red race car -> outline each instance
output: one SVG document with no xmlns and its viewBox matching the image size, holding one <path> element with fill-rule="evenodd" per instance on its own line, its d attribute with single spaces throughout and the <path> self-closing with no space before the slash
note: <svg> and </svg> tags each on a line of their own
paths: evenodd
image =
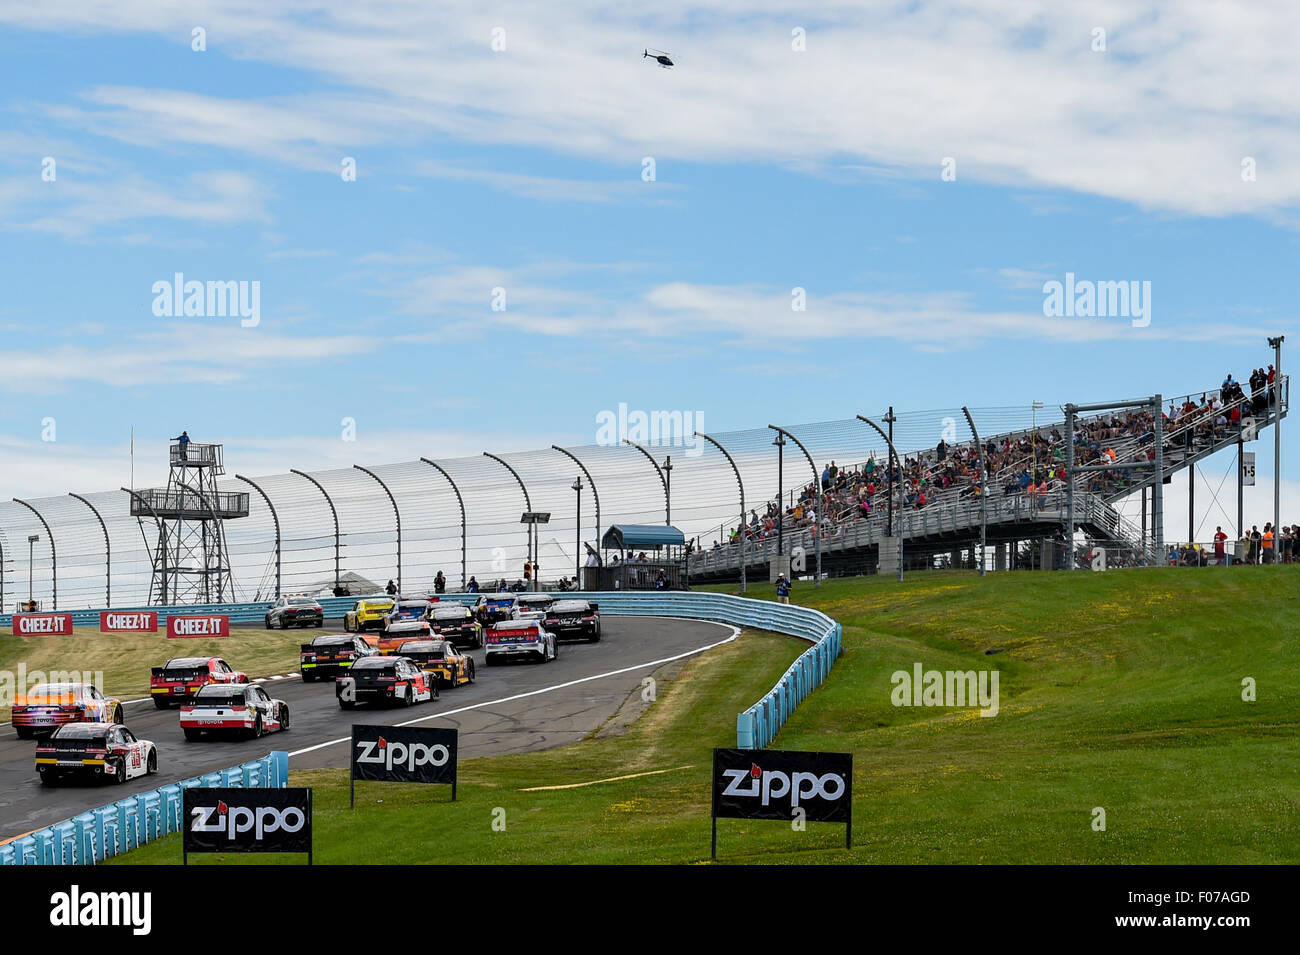
<svg viewBox="0 0 1300 955">
<path fill-rule="evenodd" d="M 28 739 L 38 733 L 51 732 L 58 727 L 69 723 L 86 722 L 107 722 L 119 724 L 123 722 L 122 704 L 116 699 L 105 697 L 92 683 L 39 683 L 24 695 L 17 697 L 12 708 L 12 724 L 19 738 Z"/>
<path fill-rule="evenodd" d="M 151 671 L 151 696 L 157 709 L 166 709 L 174 702 L 184 702 L 194 696 L 201 687 L 210 683 L 233 684 L 249 682 L 246 673 L 234 669 L 221 657 L 183 657 L 170 659 L 162 667 L 153 667 Z"/>
</svg>

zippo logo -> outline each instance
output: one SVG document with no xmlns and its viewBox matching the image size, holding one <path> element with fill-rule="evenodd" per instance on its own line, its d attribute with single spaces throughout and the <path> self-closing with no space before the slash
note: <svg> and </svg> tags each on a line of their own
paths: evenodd
<svg viewBox="0 0 1300 955">
<path fill-rule="evenodd" d="M 764 771 L 755 762 L 748 772 L 741 769 L 728 769 L 723 771 L 723 776 L 731 781 L 721 795 L 751 798 L 759 798 L 762 806 L 768 806 L 772 798 L 781 799 L 789 795 L 792 809 L 798 807 L 800 802 L 815 798 L 831 801 L 840 800 L 846 789 L 845 779 L 838 773 L 827 773 L 822 775 L 806 772 L 795 772 L 792 776 L 782 771 Z M 750 784 L 747 788 L 741 788 L 746 779 Z"/>
<path fill-rule="evenodd" d="M 408 772 L 412 772 L 418 767 L 428 765 L 438 767 L 446 765 L 451 755 L 447 747 L 440 744 L 430 746 L 420 743 L 409 744 L 398 742 L 389 743 L 382 735 L 377 741 L 358 741 L 357 763 L 382 764 L 386 770 L 391 771 L 395 767 L 404 767 Z"/>
<path fill-rule="evenodd" d="M 305 823 L 305 814 L 295 806 L 280 810 L 273 807 L 259 807 L 255 810 L 247 807 L 229 806 L 222 800 L 214 807 L 194 807 L 191 813 L 192 819 L 191 830 L 195 832 L 225 832 L 228 839 L 233 840 L 240 834 L 253 831 L 255 840 L 261 840 L 265 834 L 278 831 L 291 833 L 299 831 Z"/>
</svg>

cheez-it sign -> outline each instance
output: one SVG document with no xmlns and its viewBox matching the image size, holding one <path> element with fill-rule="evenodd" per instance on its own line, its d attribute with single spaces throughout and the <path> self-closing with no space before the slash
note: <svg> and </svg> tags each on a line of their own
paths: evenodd
<svg viewBox="0 0 1300 955">
<path fill-rule="evenodd" d="M 167 635 L 169 639 L 182 638 L 199 638 L 228 637 L 230 632 L 228 615 L 197 615 L 193 616 L 168 616 L 167 621 Z"/>
<path fill-rule="evenodd" d="M 158 615 L 156 611 L 101 611 L 100 616 L 100 633 L 127 633 L 158 632 Z"/>
<path fill-rule="evenodd" d="M 73 631 L 73 616 L 68 613 L 16 614 L 12 616 L 13 636 L 40 636 L 71 635 Z"/>
</svg>

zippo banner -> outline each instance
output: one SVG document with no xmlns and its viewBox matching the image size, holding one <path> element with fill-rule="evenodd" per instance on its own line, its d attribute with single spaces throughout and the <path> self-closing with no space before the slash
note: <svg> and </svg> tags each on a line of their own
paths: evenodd
<svg viewBox="0 0 1300 955">
<path fill-rule="evenodd" d="M 714 749 L 712 809 L 713 825 L 713 854 L 716 859 L 716 819 L 723 818 L 762 819 L 792 822 L 833 822 L 846 824 L 846 846 L 851 846 L 852 788 L 852 754 L 763 750 Z"/>
<path fill-rule="evenodd" d="M 353 724 L 352 728 L 351 751 L 351 780 L 360 780 L 446 784 L 452 785 L 452 800 L 456 799 L 458 730 L 451 728 L 426 728 Z"/>
<path fill-rule="evenodd" d="M 200 616 L 168 616 L 167 621 L 167 635 L 169 639 L 180 638 L 197 638 L 226 637 L 230 635 L 230 620 L 228 615 L 202 615 Z"/>
<path fill-rule="evenodd" d="M 144 611 L 116 612 L 106 611 L 100 613 L 100 633 L 134 633 L 157 632 L 158 628 L 158 613 L 154 611 Z"/>
<path fill-rule="evenodd" d="M 44 614 L 14 614 L 12 618 L 13 636 L 36 636 L 69 635 L 73 634 L 73 616 L 68 613 L 48 613 Z"/>
<path fill-rule="evenodd" d="M 248 788 L 190 788 L 183 791 L 183 853 L 246 852 L 308 852 L 310 865 L 312 850 L 312 791 L 306 788 L 260 789 Z"/>
</svg>

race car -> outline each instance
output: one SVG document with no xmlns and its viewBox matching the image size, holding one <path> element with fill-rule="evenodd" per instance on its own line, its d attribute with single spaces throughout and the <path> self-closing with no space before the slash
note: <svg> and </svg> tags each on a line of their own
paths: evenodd
<svg viewBox="0 0 1300 955">
<path fill-rule="evenodd" d="M 540 621 L 533 619 L 504 621 L 488 629 L 485 636 L 485 663 L 491 667 L 499 662 L 521 657 L 544 663 L 557 658 L 557 643 L 554 635 L 545 630 Z"/>
<path fill-rule="evenodd" d="M 19 738 L 28 739 L 39 733 L 45 733 L 69 723 L 94 722 L 107 722 L 119 724 L 123 722 L 122 705 L 118 699 L 105 697 L 93 684 L 77 682 L 63 683 L 39 683 L 25 694 L 17 697 L 11 711 L 11 721 Z"/>
<path fill-rule="evenodd" d="M 224 732 L 258 738 L 267 732 L 289 730 L 289 706 L 284 701 L 271 698 L 258 684 L 209 684 L 199 689 L 193 698 L 182 706 L 180 713 L 180 725 L 187 741 L 199 740 L 205 732 Z"/>
<path fill-rule="evenodd" d="M 587 599 L 558 599 L 548 610 L 544 619 L 544 628 L 560 639 L 570 638 L 577 639 L 585 639 L 591 642 L 599 642 L 601 635 L 601 625 L 598 605 Z"/>
<path fill-rule="evenodd" d="M 481 624 L 486 627 L 496 623 L 514 618 L 518 608 L 518 595 L 511 593 L 480 594 L 474 610 Z"/>
<path fill-rule="evenodd" d="M 282 596 L 269 608 L 265 616 L 265 629 L 272 629 L 277 626 L 281 629 L 287 629 L 292 626 L 303 627 L 323 627 L 323 607 L 314 598 L 302 596 Z"/>
<path fill-rule="evenodd" d="M 373 656 L 358 661 L 347 675 L 336 678 L 336 696 L 341 709 L 353 709 L 357 703 L 386 703 L 408 706 L 438 697 L 437 680 L 411 660 L 402 656 Z"/>
<path fill-rule="evenodd" d="M 381 634 L 377 642 L 380 653 L 392 653 L 400 643 L 406 640 L 432 637 L 432 629 L 429 616 L 433 606 L 430 602 L 422 598 L 400 599 L 391 612 L 385 617 Z"/>
<path fill-rule="evenodd" d="M 382 629 L 385 616 L 392 611 L 396 603 L 392 596 L 376 596 L 360 599 L 344 617 L 344 629 L 351 632 L 364 632 L 368 629 Z"/>
<path fill-rule="evenodd" d="M 109 779 L 118 784 L 139 776 L 152 775 L 158 771 L 157 747 L 151 741 L 138 739 L 126 726 L 103 722 L 82 722 L 61 726 L 47 739 L 38 744 L 35 753 L 36 770 L 43 785 L 54 785 L 66 776 L 91 778 L 97 780 Z"/>
<path fill-rule="evenodd" d="M 475 662 L 468 654 L 460 653 L 449 640 L 414 640 L 405 642 L 397 649 L 397 654 L 410 660 L 424 672 L 434 677 L 438 685 L 452 687 L 475 682 Z"/>
<path fill-rule="evenodd" d="M 430 614 L 430 623 L 434 635 L 450 641 L 458 647 L 480 648 L 483 644 L 483 628 L 469 607 L 453 604 L 444 604 L 433 608 Z"/>
<path fill-rule="evenodd" d="M 235 670 L 220 657 L 184 657 L 170 659 L 162 667 L 152 667 L 150 693 L 157 709 L 166 709 L 174 702 L 182 701 L 192 696 L 201 687 L 209 683 L 245 683 L 249 680 L 245 673 Z"/>
<path fill-rule="evenodd" d="M 378 653 L 377 649 L 360 635 L 346 634 L 325 634 L 315 637 L 312 642 L 300 646 L 300 671 L 303 682 L 312 682 L 318 678 L 332 677 L 352 666 L 355 660 Z"/>
<path fill-rule="evenodd" d="M 517 603 L 516 618 L 536 615 L 540 620 L 554 603 L 556 598 L 551 595 L 543 593 L 522 593 L 517 596 Z"/>
</svg>

